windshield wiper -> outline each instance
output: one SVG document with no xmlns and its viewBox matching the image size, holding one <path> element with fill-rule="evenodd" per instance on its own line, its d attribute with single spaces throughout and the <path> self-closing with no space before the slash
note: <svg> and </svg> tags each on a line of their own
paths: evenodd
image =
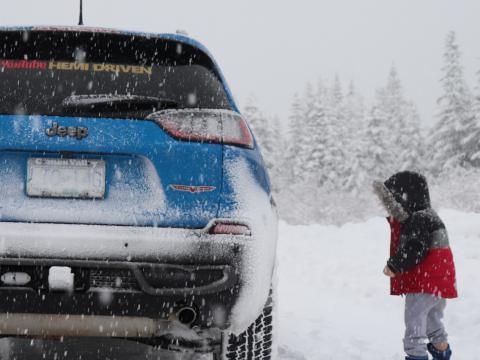
<svg viewBox="0 0 480 360">
<path fill-rule="evenodd" d="M 64 112 L 70 115 L 76 115 L 80 116 L 91 115 L 102 117 L 139 118 L 146 118 L 149 114 L 166 109 L 178 109 L 178 104 L 173 100 L 147 96 L 133 95 L 103 94 L 94 94 L 92 95 L 73 95 L 66 98 L 62 101 L 62 105 Z"/>
<path fill-rule="evenodd" d="M 175 101 L 168 99 L 164 99 L 156 97 L 135 95 L 102 94 L 93 94 L 91 95 L 71 95 L 63 100 L 62 105 L 64 108 L 81 107 L 85 107 L 89 108 L 97 106 L 133 105 L 144 105 L 148 106 L 157 105 L 161 105 L 161 108 L 176 108 L 177 106 Z"/>
</svg>

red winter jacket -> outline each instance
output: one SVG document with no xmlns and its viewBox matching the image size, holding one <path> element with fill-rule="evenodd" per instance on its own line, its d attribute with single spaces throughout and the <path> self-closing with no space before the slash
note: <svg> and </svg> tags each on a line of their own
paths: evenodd
<svg viewBox="0 0 480 360">
<path fill-rule="evenodd" d="M 390 224 L 392 229 L 390 258 L 387 263 L 388 267 L 397 275 L 391 280 L 391 294 L 396 295 L 414 293 L 426 293 L 445 298 L 453 298 L 457 297 L 454 260 L 450 249 L 448 236 L 445 226 L 439 217 L 431 207 L 428 185 L 425 177 L 419 173 L 408 171 L 403 171 L 393 175 L 383 183 L 374 181 L 374 189 L 390 215 Z"/>
<path fill-rule="evenodd" d="M 444 298 L 457 298 L 457 294 L 454 262 L 452 253 L 448 243 L 448 236 L 445 228 L 437 214 L 433 210 L 429 209 L 411 216 L 404 224 L 390 217 L 391 235 L 390 259 L 388 265 L 395 273 L 395 277 L 391 279 L 391 295 L 398 295 L 414 293 L 425 293 Z M 403 264 L 402 259 L 409 259 L 409 243 L 412 234 L 424 236 L 423 243 L 427 246 L 422 257 L 422 251 L 416 252 L 414 258 L 419 254 L 422 258 L 417 258 L 413 267 L 409 264 Z"/>
</svg>

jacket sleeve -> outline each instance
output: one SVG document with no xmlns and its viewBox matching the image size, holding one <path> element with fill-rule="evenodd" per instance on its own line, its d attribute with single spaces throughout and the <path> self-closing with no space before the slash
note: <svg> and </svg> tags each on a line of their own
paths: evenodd
<svg viewBox="0 0 480 360">
<path fill-rule="evenodd" d="M 411 269 L 424 260 L 430 248 L 432 236 L 425 221 L 421 219 L 412 219 L 411 226 L 412 230 L 403 235 L 408 237 L 404 242 L 403 246 L 399 249 L 395 255 L 388 260 L 387 265 L 394 273 L 402 273 Z"/>
</svg>

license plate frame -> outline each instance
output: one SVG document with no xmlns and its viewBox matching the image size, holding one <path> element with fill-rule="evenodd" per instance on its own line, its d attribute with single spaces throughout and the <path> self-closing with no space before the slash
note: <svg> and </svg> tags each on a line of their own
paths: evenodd
<svg viewBox="0 0 480 360">
<path fill-rule="evenodd" d="M 96 199 L 104 199 L 106 186 L 106 164 L 104 160 L 98 159 L 70 159 L 48 158 L 29 158 L 27 162 L 27 171 L 26 192 L 29 197 L 44 198 Z"/>
</svg>

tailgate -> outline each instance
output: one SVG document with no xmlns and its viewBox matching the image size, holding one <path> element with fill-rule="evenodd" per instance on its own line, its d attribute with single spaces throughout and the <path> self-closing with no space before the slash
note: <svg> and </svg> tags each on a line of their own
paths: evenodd
<svg viewBox="0 0 480 360">
<path fill-rule="evenodd" d="M 148 226 L 199 228 L 206 226 L 209 220 L 216 217 L 222 176 L 222 144 L 194 143 L 176 140 L 167 134 L 154 122 L 143 120 L 41 116 L 0 115 L 0 221 Z M 79 195 L 55 196 L 48 192 L 43 195 L 37 189 L 32 196 L 29 162 L 45 158 L 55 170 L 55 159 L 61 165 L 69 161 L 79 164 L 83 160 L 104 164 L 104 190 L 102 196 L 87 195 L 83 197 Z M 88 128 L 88 136 L 81 138 L 74 136 L 48 136 L 47 131 L 55 124 L 69 129 Z M 34 179 L 39 188 L 43 182 L 46 189 L 63 191 L 62 185 L 55 176 L 55 171 L 43 173 L 44 179 Z M 62 176 L 68 177 L 69 171 L 62 169 Z M 56 182 L 53 186 L 49 181 Z"/>
</svg>

